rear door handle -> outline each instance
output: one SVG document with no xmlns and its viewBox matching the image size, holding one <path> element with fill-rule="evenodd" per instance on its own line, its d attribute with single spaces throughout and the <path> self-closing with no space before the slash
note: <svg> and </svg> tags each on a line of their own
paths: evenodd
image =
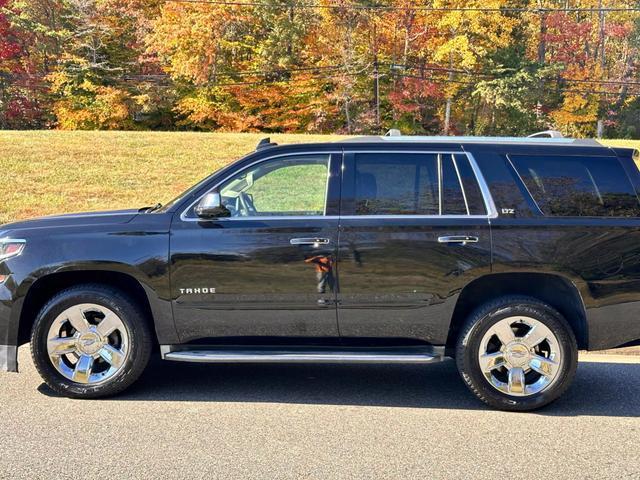
<svg viewBox="0 0 640 480">
<path fill-rule="evenodd" d="M 477 243 L 479 240 L 479 238 L 475 236 L 464 236 L 442 236 L 438 237 L 438 242 L 441 243 L 458 244 L 463 246 L 469 243 Z"/>
<path fill-rule="evenodd" d="M 290 239 L 290 245 L 311 245 L 315 246 L 326 245 L 330 243 L 330 239 L 326 238 L 320 238 L 315 237 L 311 238 L 294 238 Z"/>
</svg>

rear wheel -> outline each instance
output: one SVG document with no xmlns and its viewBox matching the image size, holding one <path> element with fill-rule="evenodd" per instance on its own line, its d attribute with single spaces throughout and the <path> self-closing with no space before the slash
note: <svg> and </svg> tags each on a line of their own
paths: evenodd
<svg viewBox="0 0 640 480">
<path fill-rule="evenodd" d="M 149 359 L 151 348 L 151 336 L 144 315 L 136 304 L 121 292 L 110 287 L 98 285 L 84 285 L 71 288 L 58 294 L 47 303 L 38 315 L 32 332 L 31 347 L 34 363 L 39 373 L 50 388 L 63 395 L 78 398 L 94 398 L 117 394 L 133 383 L 143 371 Z"/>
<path fill-rule="evenodd" d="M 459 338 L 456 351 L 456 359 L 461 376 L 469 388 L 485 403 L 500 409 L 520 411 L 537 409 L 555 400 L 568 388 L 574 376 L 577 364 L 577 346 L 572 330 L 562 316 L 550 306 L 531 298 L 523 297 L 505 297 L 481 307 L 468 319 Z"/>
</svg>

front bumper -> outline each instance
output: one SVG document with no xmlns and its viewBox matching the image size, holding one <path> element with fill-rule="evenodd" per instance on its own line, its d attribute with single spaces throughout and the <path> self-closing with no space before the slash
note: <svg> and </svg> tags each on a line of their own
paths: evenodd
<svg viewBox="0 0 640 480">
<path fill-rule="evenodd" d="M 18 321 L 15 308 L 17 304 L 14 292 L 14 285 L 11 278 L 10 280 L 0 285 L 0 371 L 6 371 L 17 372 L 18 326 Z"/>
<path fill-rule="evenodd" d="M 17 353 L 17 346 L 0 345 L 0 371 L 14 372 L 18 372 Z"/>
</svg>

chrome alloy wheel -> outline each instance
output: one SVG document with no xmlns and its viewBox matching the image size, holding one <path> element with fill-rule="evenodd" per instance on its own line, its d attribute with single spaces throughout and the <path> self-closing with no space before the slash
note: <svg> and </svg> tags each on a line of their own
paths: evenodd
<svg viewBox="0 0 640 480">
<path fill-rule="evenodd" d="M 129 354 L 130 346 L 129 334 L 122 320 L 111 309 L 95 304 L 80 304 L 69 308 L 56 317 L 49 330 L 47 337 L 47 350 L 49 358 L 56 370 L 66 378 L 80 384 L 97 384 L 105 381 L 114 376 L 123 366 Z"/>
<path fill-rule="evenodd" d="M 514 396 L 527 396 L 539 393 L 546 389 L 556 381 L 561 366 L 562 358 L 558 340 L 552 331 L 543 323 L 533 318 L 517 316 L 500 320 L 487 331 L 482 339 L 478 356 L 480 369 L 489 383 L 500 392 Z"/>
</svg>

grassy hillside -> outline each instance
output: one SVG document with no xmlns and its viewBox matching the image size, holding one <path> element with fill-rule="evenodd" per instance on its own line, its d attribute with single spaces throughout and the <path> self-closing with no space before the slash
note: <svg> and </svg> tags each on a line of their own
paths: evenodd
<svg viewBox="0 0 640 480">
<path fill-rule="evenodd" d="M 135 132 L 0 131 L 0 171 L 2 175 L 0 194 L 0 223 L 36 216 L 58 213 L 136 207 L 168 201 L 207 175 L 243 155 L 254 150 L 257 143 L 266 134 Z M 340 137 L 302 135 L 270 135 L 273 141 L 281 143 L 296 143 L 332 140 Z"/>
<path fill-rule="evenodd" d="M 48 214 L 91 210 L 135 207 L 168 201 L 203 177 L 255 148 L 256 143 L 266 134 L 140 132 L 0 131 L 0 171 L 2 175 L 0 194 L 0 224 L 19 219 Z M 336 140 L 338 136 L 300 135 L 271 135 L 272 139 L 280 143 L 293 143 Z M 640 141 L 610 141 L 611 144 L 640 147 Z"/>
</svg>

